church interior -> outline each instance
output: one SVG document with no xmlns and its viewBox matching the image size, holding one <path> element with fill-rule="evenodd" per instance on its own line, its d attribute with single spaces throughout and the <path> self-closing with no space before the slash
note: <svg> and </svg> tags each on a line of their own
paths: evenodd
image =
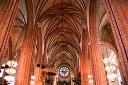
<svg viewBox="0 0 128 85">
<path fill-rule="evenodd" d="M 0 0 L 0 67 L 0 85 L 128 85 L 128 0 Z"/>
</svg>

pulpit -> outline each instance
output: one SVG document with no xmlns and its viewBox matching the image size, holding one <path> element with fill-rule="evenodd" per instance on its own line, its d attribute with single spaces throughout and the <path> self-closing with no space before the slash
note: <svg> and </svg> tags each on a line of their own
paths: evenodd
<svg viewBox="0 0 128 85">
<path fill-rule="evenodd" d="M 43 82 L 44 80 L 44 84 L 47 85 L 53 85 L 54 78 L 56 74 L 57 74 L 55 69 L 52 67 L 45 67 L 44 69 L 43 67 L 42 73 L 42 77 L 43 75 L 42 80 Z"/>
</svg>

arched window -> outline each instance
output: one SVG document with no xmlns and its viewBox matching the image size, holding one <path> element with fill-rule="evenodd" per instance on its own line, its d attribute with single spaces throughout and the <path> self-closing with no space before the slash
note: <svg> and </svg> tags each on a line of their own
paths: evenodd
<svg viewBox="0 0 128 85">
<path fill-rule="evenodd" d="M 120 73 L 118 63 L 118 59 L 116 55 L 116 54 L 113 49 L 108 46 L 110 45 L 105 44 L 101 44 L 101 48 L 103 57 L 104 67 L 105 65 L 106 76 L 108 80 L 109 85 L 113 85 L 111 84 L 118 85 L 122 85 L 122 82 Z"/>
</svg>

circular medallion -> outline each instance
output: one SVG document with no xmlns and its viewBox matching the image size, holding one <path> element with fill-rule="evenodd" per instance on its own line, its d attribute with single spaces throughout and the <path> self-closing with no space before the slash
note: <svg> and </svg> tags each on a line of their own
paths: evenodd
<svg viewBox="0 0 128 85">
<path fill-rule="evenodd" d="M 69 76 L 70 71 L 68 67 L 64 66 L 60 68 L 59 72 L 60 76 L 65 77 Z"/>
</svg>

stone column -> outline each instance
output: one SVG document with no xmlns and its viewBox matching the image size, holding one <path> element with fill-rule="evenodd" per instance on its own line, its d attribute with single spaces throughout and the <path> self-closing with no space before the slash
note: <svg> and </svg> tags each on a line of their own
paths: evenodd
<svg viewBox="0 0 128 85">
<path fill-rule="evenodd" d="M 11 30 L 13 25 L 13 22 L 17 13 L 18 8 L 20 0 L 1 0 L 0 3 L 0 65 L 1 67 L 1 63 L 4 57 L 4 56 L 7 46 L 10 35 Z"/>
<path fill-rule="evenodd" d="M 83 29 L 82 40 L 82 54 L 80 59 L 81 65 L 81 84 L 84 85 L 89 85 L 88 80 L 89 82 L 88 78 L 88 74 L 89 75 L 91 71 L 90 67 L 91 69 L 90 64 L 90 60 L 88 54 L 88 33 L 86 29 Z"/>
<path fill-rule="evenodd" d="M 42 58 L 42 35 L 41 28 L 37 28 L 37 43 L 38 41 L 37 48 L 37 58 L 35 67 L 34 71 L 35 79 L 35 85 L 42 85 L 42 78 L 41 80 L 42 74 L 41 64 Z"/>
<path fill-rule="evenodd" d="M 33 9 L 33 7 L 32 0 L 26 0 L 27 8 L 27 27 L 25 28 L 26 30 L 24 39 L 21 51 L 20 57 L 18 62 L 18 66 L 17 70 L 16 75 L 15 85 L 29 85 L 30 83 L 30 70 L 31 72 L 30 68 L 33 55 L 35 46 L 34 47 L 35 43 L 35 30 L 33 25 L 34 25 Z"/>
<path fill-rule="evenodd" d="M 90 36 L 90 43 L 91 41 L 90 48 L 90 52 L 91 50 L 90 54 L 92 66 L 93 74 L 93 79 L 94 85 L 107 85 L 105 71 L 103 61 L 102 55 L 100 47 L 98 40 L 98 31 L 96 27 L 96 9 L 97 5 L 96 7 L 97 0 L 90 0 L 89 15 L 89 22 Z"/>
<path fill-rule="evenodd" d="M 123 76 L 124 76 L 127 83 L 128 85 L 128 0 L 103 0 L 103 2 L 105 6 L 110 22 L 110 23 L 112 27 L 112 29 L 116 43 L 117 48 L 118 50 L 119 58 L 121 62 L 121 66 L 123 70 Z"/>
</svg>

